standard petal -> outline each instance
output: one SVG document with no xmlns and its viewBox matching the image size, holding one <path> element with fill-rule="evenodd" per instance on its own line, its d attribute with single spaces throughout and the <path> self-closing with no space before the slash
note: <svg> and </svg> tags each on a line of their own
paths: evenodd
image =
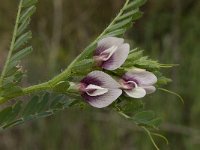
<svg viewBox="0 0 200 150">
<path fill-rule="evenodd" d="M 101 71 L 94 71 L 90 73 L 80 82 L 85 84 L 87 85 L 91 84 L 99 86 L 105 88 L 113 88 L 115 89 L 120 87 L 120 84 L 112 78 L 112 77 L 105 73 Z"/>
<path fill-rule="evenodd" d="M 107 61 L 103 62 L 102 67 L 105 69 L 110 70 L 114 70 L 118 68 L 123 65 L 123 64 L 126 60 L 128 56 L 130 49 L 130 45 L 126 43 L 124 44 L 123 44 L 120 46 L 118 48 L 113 54 Z"/>
<path fill-rule="evenodd" d="M 148 71 L 140 69 L 134 69 L 126 73 L 123 77 L 124 80 L 132 80 L 138 82 L 136 83 L 142 86 L 143 85 L 152 85 L 156 83 L 157 81 L 157 77 L 152 73 Z"/>
<path fill-rule="evenodd" d="M 101 108 L 106 107 L 108 106 L 116 100 L 117 100 L 118 97 L 122 94 L 122 90 L 118 89 L 108 89 L 110 90 L 106 93 L 100 96 L 94 96 L 96 97 L 90 96 L 86 93 L 82 94 L 82 97 L 92 106 L 97 108 Z"/>
<path fill-rule="evenodd" d="M 150 94 L 155 92 L 156 90 L 157 89 L 153 86 L 142 86 L 142 88 L 144 88 L 147 94 Z"/>
<path fill-rule="evenodd" d="M 98 47 L 107 47 L 108 48 L 114 46 L 121 46 L 119 45 L 123 44 L 124 40 L 123 38 L 111 37 L 107 37 L 105 38 L 104 38 L 98 42 Z"/>
<path fill-rule="evenodd" d="M 98 42 L 97 47 L 95 51 L 95 56 L 96 56 L 100 55 L 103 51 L 113 46 L 119 46 L 123 44 L 124 43 L 124 39 L 123 38 L 111 37 L 107 37 L 102 39 Z"/>
<path fill-rule="evenodd" d="M 146 94 L 145 88 L 144 90 L 142 87 L 137 87 L 131 90 L 124 90 L 127 95 L 133 98 L 143 98 Z"/>
</svg>

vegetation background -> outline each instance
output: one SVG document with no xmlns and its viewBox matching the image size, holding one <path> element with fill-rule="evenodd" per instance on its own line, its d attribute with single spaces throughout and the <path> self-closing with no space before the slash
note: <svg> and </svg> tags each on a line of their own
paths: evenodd
<svg viewBox="0 0 200 150">
<path fill-rule="evenodd" d="M 176 97 L 167 94 L 160 91 L 144 99 L 147 109 L 152 109 L 164 118 L 160 132 L 166 136 L 170 142 L 168 146 L 163 142 L 157 139 L 160 148 L 164 150 L 199 150 L 200 148 L 200 79 L 200 41 L 200 0 L 148 0 L 143 8 L 144 15 L 125 36 L 127 40 L 132 41 L 132 47 L 140 47 L 146 49 L 145 54 L 147 54 L 163 63 L 177 63 L 181 65 L 168 71 L 162 70 L 174 80 L 167 88 L 181 94 L 186 102 L 183 106 Z M 34 49 L 34 53 L 22 63 L 26 66 L 28 76 L 23 84 L 26 86 L 47 80 L 52 77 L 66 67 L 106 26 L 117 13 L 125 0 L 39 0 L 37 12 L 34 16 L 32 20 L 31 28 L 33 32 L 33 38 L 32 42 Z M 61 112 L 55 116 L 25 124 L 5 131 L 0 133 L 0 150 L 105 150 L 149 150 L 154 149 L 149 139 L 146 134 L 129 121 L 125 120 L 113 112 L 91 108 L 82 110 L 68 110 Z M 1 69 L 8 49 L 10 41 L 17 9 L 17 1 L 9 0 L 1 0 L 0 7 L 0 67 Z"/>
</svg>

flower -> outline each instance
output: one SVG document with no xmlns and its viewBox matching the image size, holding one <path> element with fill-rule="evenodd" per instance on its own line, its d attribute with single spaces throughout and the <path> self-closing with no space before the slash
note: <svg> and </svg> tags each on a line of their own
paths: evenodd
<svg viewBox="0 0 200 150">
<path fill-rule="evenodd" d="M 94 71 L 90 73 L 85 77 L 85 78 L 81 80 L 79 88 L 81 95 L 84 99 L 87 102 L 94 107 L 101 108 L 106 107 L 112 103 L 114 101 L 122 94 L 122 90 L 120 88 L 119 90 L 120 84 L 113 79 L 107 74 L 101 71 Z"/>
<path fill-rule="evenodd" d="M 157 77 L 152 73 L 148 71 L 141 69 L 134 69 L 129 71 L 124 75 L 123 76 L 121 80 L 120 79 L 121 87 L 128 96 L 135 98 L 141 98 L 148 94 L 155 92 L 156 90 L 155 86 L 153 86 L 157 81 Z"/>
<path fill-rule="evenodd" d="M 94 54 L 94 58 L 98 66 L 103 68 L 107 70 L 114 70 L 118 68 L 124 63 L 128 56 L 130 49 L 130 48 L 129 44 L 125 43 L 124 44 L 124 39 L 115 37 L 106 37 L 99 41 L 96 49 Z"/>
</svg>

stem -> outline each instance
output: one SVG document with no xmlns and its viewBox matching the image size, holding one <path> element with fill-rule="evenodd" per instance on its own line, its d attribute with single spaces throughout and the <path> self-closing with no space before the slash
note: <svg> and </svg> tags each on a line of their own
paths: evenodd
<svg viewBox="0 0 200 150">
<path fill-rule="evenodd" d="M 18 27 L 19 26 L 19 22 L 22 6 L 22 4 L 23 0 L 20 0 L 20 1 L 17 14 L 15 25 L 13 34 L 11 43 L 8 55 L 6 61 L 5 65 L 2 72 L 0 79 L 0 85 L 2 85 L 3 79 L 6 73 L 9 62 L 13 52 L 14 46 L 16 40 Z"/>
<path fill-rule="evenodd" d="M 12 94 L 8 97 L 0 97 L 0 104 L 4 103 L 10 99 L 17 97 L 18 97 L 30 94 L 36 92 L 42 91 L 44 90 L 48 90 L 50 89 L 51 91 L 52 87 L 51 84 L 48 82 L 44 82 L 46 83 L 40 83 L 42 84 L 34 85 L 23 89 L 21 90 L 23 91 Z"/>
<path fill-rule="evenodd" d="M 61 81 L 65 81 L 70 77 L 72 73 L 71 70 L 75 63 L 79 61 L 82 57 L 86 55 L 88 47 L 89 47 L 97 43 L 102 36 L 104 36 L 110 27 L 115 23 L 117 18 L 122 15 L 123 11 L 123 8 L 127 6 L 129 2 L 129 0 L 127 0 L 124 6 L 115 18 L 110 24 L 96 39 L 96 40 L 91 43 L 80 55 L 76 57 L 72 63 L 61 73 L 52 79 L 47 82 L 32 86 L 22 89 L 22 92 L 10 95 L 9 97 L 3 98 L 5 97 L 0 97 L 0 104 L 4 103 L 9 100 L 13 98 L 30 94 L 36 92 L 52 89 L 57 83 Z M 11 57 L 14 45 L 14 43 L 16 39 L 16 34 L 18 26 L 19 16 L 20 16 L 22 1 L 24 0 L 21 0 L 20 3 L 17 17 L 14 32 L 13 37 L 9 54 L 7 60 L 6 64 L 8 64 L 5 67 L 0 80 L 1 81 L 0 83 L 1 83 L 5 74 L 6 69 L 9 62 L 10 57 Z"/>
</svg>

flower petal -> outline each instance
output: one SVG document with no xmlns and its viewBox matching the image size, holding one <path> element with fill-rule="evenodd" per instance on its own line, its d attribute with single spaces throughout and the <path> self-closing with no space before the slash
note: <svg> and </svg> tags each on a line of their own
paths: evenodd
<svg viewBox="0 0 200 150">
<path fill-rule="evenodd" d="M 86 89 L 86 93 L 90 96 L 97 96 L 102 95 L 108 92 L 108 89 L 106 88 L 102 88 L 102 87 L 91 84 L 87 86 Z"/>
<path fill-rule="evenodd" d="M 118 89 L 109 89 L 108 92 L 102 95 L 98 96 L 93 96 L 95 97 L 87 95 L 87 93 L 82 94 L 82 96 L 91 106 L 99 108 L 107 107 L 108 106 L 116 100 L 117 100 L 118 97 L 122 94 L 122 90 Z"/>
<path fill-rule="evenodd" d="M 129 44 L 125 43 L 126 44 L 123 44 L 120 46 L 118 48 L 108 60 L 103 63 L 102 67 L 105 69 L 110 70 L 114 70 L 120 67 L 126 60 L 128 56 L 130 49 L 130 48 Z"/>
<path fill-rule="evenodd" d="M 100 46 L 101 48 L 101 46 L 105 47 L 109 47 L 107 48 L 114 46 L 114 45 L 117 46 L 121 46 L 119 45 L 123 44 L 124 40 L 123 38 L 111 37 L 107 37 L 102 39 L 98 42 L 98 48 Z"/>
<path fill-rule="evenodd" d="M 139 85 L 152 85 L 156 83 L 157 81 L 157 77 L 152 73 L 148 71 L 140 69 L 134 69 L 126 73 L 123 77 L 124 80 L 130 80 L 137 81 Z"/>
<path fill-rule="evenodd" d="M 124 90 L 127 95 L 133 98 L 143 98 L 146 94 L 145 88 L 144 90 L 142 87 L 137 87 L 131 90 Z"/>
<path fill-rule="evenodd" d="M 155 92 L 156 90 L 157 89 L 153 86 L 142 86 L 142 88 L 144 88 L 147 94 L 150 94 Z"/>
<path fill-rule="evenodd" d="M 123 38 L 111 37 L 107 37 L 102 39 L 98 42 L 97 47 L 95 52 L 95 56 L 96 56 L 100 55 L 103 51 L 113 46 L 119 46 L 123 44 L 124 43 L 124 39 Z"/>
<path fill-rule="evenodd" d="M 87 85 L 91 84 L 99 86 L 105 88 L 113 88 L 115 89 L 120 87 L 120 84 L 112 78 L 112 77 L 105 73 L 101 71 L 94 71 L 90 73 L 80 82 L 85 84 Z"/>
</svg>

